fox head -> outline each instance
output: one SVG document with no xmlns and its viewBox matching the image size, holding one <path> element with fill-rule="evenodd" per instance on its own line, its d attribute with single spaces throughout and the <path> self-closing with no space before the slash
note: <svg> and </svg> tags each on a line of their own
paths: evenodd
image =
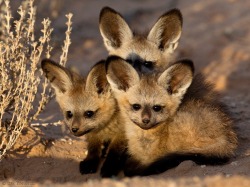
<svg viewBox="0 0 250 187">
<path fill-rule="evenodd" d="M 170 119 L 176 112 L 186 91 L 192 82 L 194 69 L 192 61 L 186 60 L 179 61 L 170 66 L 162 73 L 158 75 L 139 75 L 138 73 L 130 64 L 118 57 L 111 57 L 106 61 L 108 62 L 107 69 L 107 78 L 116 97 L 122 112 L 129 119 L 136 125 L 145 130 L 152 128 Z"/>
<path fill-rule="evenodd" d="M 115 55 L 125 59 L 131 64 L 138 70 L 142 72 L 150 72 L 154 70 L 159 71 L 167 67 L 168 64 L 172 61 L 171 56 L 178 44 L 178 41 L 181 35 L 182 25 L 182 17 L 181 12 L 177 9 L 173 9 L 167 12 L 161 16 L 151 29 L 147 36 L 136 35 L 132 32 L 130 28 L 124 19 L 119 13 L 109 7 L 105 7 L 100 11 L 99 26 L 100 32 L 103 38 L 106 47 L 110 55 Z"/>
<path fill-rule="evenodd" d="M 77 74 L 72 72 L 64 67 L 60 66 L 59 64 L 47 59 L 42 61 L 42 68 L 46 76 L 50 82 L 55 91 L 56 99 L 59 104 L 64 116 L 66 124 L 69 126 L 71 132 L 76 136 L 80 136 L 92 131 L 96 132 L 104 128 L 112 117 L 115 112 L 116 101 L 112 95 L 109 85 L 106 78 L 105 65 L 104 61 L 97 63 L 91 70 L 88 75 L 86 79 L 82 78 Z"/>
</svg>

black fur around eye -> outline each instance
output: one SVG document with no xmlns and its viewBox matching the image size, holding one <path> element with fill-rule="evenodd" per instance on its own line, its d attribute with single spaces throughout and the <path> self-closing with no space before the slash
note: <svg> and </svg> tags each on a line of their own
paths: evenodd
<svg viewBox="0 0 250 187">
<path fill-rule="evenodd" d="M 139 104 L 133 104 L 132 107 L 135 111 L 137 111 L 141 109 L 141 105 Z"/>
<path fill-rule="evenodd" d="M 67 119 L 69 119 L 73 117 L 73 113 L 71 111 L 67 111 L 66 114 Z"/>
<path fill-rule="evenodd" d="M 94 111 L 86 111 L 85 110 L 84 115 L 86 118 L 90 118 L 94 115 Z"/>
<path fill-rule="evenodd" d="M 139 59 L 135 59 L 133 62 L 135 63 L 133 64 L 141 64 L 143 62 Z"/>
<path fill-rule="evenodd" d="M 129 64 L 133 65 L 133 61 L 130 59 L 126 59 L 126 60 Z"/>
<path fill-rule="evenodd" d="M 153 62 L 151 61 L 145 61 L 143 62 L 143 66 L 144 66 L 149 69 L 152 69 L 153 67 Z"/>
<path fill-rule="evenodd" d="M 154 111 L 157 112 L 161 111 L 163 107 L 159 105 L 154 105 L 153 108 Z"/>
</svg>

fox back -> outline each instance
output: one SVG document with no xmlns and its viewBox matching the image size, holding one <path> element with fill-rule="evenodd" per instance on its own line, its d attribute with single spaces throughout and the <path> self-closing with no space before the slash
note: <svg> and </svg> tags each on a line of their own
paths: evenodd
<svg viewBox="0 0 250 187">
<path fill-rule="evenodd" d="M 161 70 L 167 66 L 172 60 L 172 54 L 178 45 L 178 41 L 181 35 L 182 23 L 182 17 L 181 12 L 177 9 L 173 9 L 167 12 L 161 16 L 151 29 L 147 36 L 139 35 L 134 34 L 124 19 L 119 13 L 112 9 L 108 7 L 104 7 L 100 13 L 99 25 L 100 31 L 104 41 L 104 43 L 110 55 L 114 55 L 119 56 L 128 61 L 135 67 L 140 71 L 145 72 L 150 72 L 154 70 Z"/>
<path fill-rule="evenodd" d="M 165 160 L 172 154 L 200 156 L 210 159 L 215 158 L 222 159 L 232 157 L 237 146 L 237 138 L 232 126 L 232 121 L 219 105 L 215 105 L 214 102 L 210 103 L 201 99 L 185 98 L 185 95 L 193 80 L 194 69 L 193 64 L 190 60 L 183 60 L 173 64 L 161 74 L 147 75 L 139 75 L 132 66 L 121 59 L 113 57 L 108 64 L 107 77 L 118 101 L 122 114 L 126 120 L 125 125 L 125 129 L 128 142 L 128 152 L 131 156 L 132 160 L 136 160 L 136 165 L 134 162 L 130 163 L 128 167 L 129 172 L 136 173 L 137 165 L 142 168 L 151 166 L 160 160 Z M 136 174 L 142 174 L 147 169 L 143 169 Z"/>
</svg>

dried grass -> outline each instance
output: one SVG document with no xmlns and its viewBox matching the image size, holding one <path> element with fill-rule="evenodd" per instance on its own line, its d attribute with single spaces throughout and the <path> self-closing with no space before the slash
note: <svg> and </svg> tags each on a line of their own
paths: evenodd
<svg viewBox="0 0 250 187">
<path fill-rule="evenodd" d="M 0 73 L 0 161 L 9 149 L 10 150 L 18 138 L 23 128 L 31 123 L 31 121 L 36 119 L 50 99 L 51 97 L 51 92 L 48 87 L 48 83 L 46 79 L 40 79 L 42 73 L 38 66 L 43 55 L 50 59 L 50 54 L 53 48 L 50 44 L 52 31 L 51 22 L 48 18 L 43 20 L 42 25 L 41 36 L 36 38 L 35 33 L 35 26 L 36 8 L 34 5 L 34 0 L 27 0 L 23 1 L 17 12 L 19 14 L 19 18 L 13 21 L 9 0 L 0 0 Z M 66 36 L 62 50 L 62 54 L 60 58 L 60 62 L 63 66 L 67 61 L 68 49 L 70 45 L 71 23 L 72 14 L 67 14 L 67 27 Z M 35 99 L 39 101 L 37 105 L 34 104 Z M 41 91 L 37 89 L 41 87 Z"/>
</svg>

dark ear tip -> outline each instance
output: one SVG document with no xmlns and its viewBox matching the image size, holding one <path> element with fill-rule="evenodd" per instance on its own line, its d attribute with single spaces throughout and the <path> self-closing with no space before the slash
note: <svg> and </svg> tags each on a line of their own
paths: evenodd
<svg viewBox="0 0 250 187">
<path fill-rule="evenodd" d="M 98 68 L 100 71 L 100 67 L 102 69 L 103 67 L 105 72 L 106 64 L 106 60 L 103 60 L 103 59 L 97 62 L 97 63 L 93 65 L 90 71 L 94 68 Z"/>
<path fill-rule="evenodd" d="M 100 21 L 102 17 L 107 13 L 112 13 L 117 14 L 117 12 L 113 9 L 107 6 L 106 6 L 102 8 L 100 12 L 100 16 L 99 19 Z"/>
<path fill-rule="evenodd" d="M 55 64 L 55 62 L 49 59 L 46 58 L 41 61 L 41 66 L 43 70 L 44 68 L 47 64 Z"/>
<path fill-rule="evenodd" d="M 170 9 L 168 12 L 171 14 L 174 14 L 181 15 L 181 13 L 180 9 L 176 8 L 172 8 L 174 9 Z"/>
<path fill-rule="evenodd" d="M 51 65 L 56 66 L 62 68 L 63 68 L 63 67 L 54 61 L 50 59 L 45 58 L 45 60 L 44 58 L 41 62 L 41 66 L 43 70 L 44 70 L 47 65 Z"/>
<path fill-rule="evenodd" d="M 174 8 L 170 10 L 166 13 L 170 14 L 174 14 L 181 18 L 182 18 L 182 14 L 180 10 L 178 8 Z"/>
<path fill-rule="evenodd" d="M 194 75 L 195 69 L 194 64 L 192 60 L 188 59 L 183 59 L 179 61 L 176 63 L 180 63 L 184 65 L 189 67 Z"/>
<path fill-rule="evenodd" d="M 180 21 L 182 26 L 183 22 L 183 17 L 181 12 L 178 8 L 174 8 L 170 10 L 164 14 L 164 16 L 171 15 L 176 15 Z"/>
<path fill-rule="evenodd" d="M 121 60 L 126 61 L 124 59 L 118 56 L 112 55 L 110 57 L 109 55 L 106 61 L 107 62 L 116 61 Z"/>
<path fill-rule="evenodd" d="M 110 7 L 106 6 L 102 8 L 101 11 L 101 12 L 105 13 L 103 12 L 117 12 L 115 10 Z"/>
<path fill-rule="evenodd" d="M 106 72 L 107 72 L 109 65 L 113 62 L 121 61 L 125 61 L 125 60 L 118 56 L 112 55 L 108 57 L 106 61 Z"/>
<path fill-rule="evenodd" d="M 102 59 L 103 60 L 98 61 L 92 68 L 93 68 L 100 65 L 101 67 L 101 65 L 105 65 L 106 61 Z"/>
</svg>

